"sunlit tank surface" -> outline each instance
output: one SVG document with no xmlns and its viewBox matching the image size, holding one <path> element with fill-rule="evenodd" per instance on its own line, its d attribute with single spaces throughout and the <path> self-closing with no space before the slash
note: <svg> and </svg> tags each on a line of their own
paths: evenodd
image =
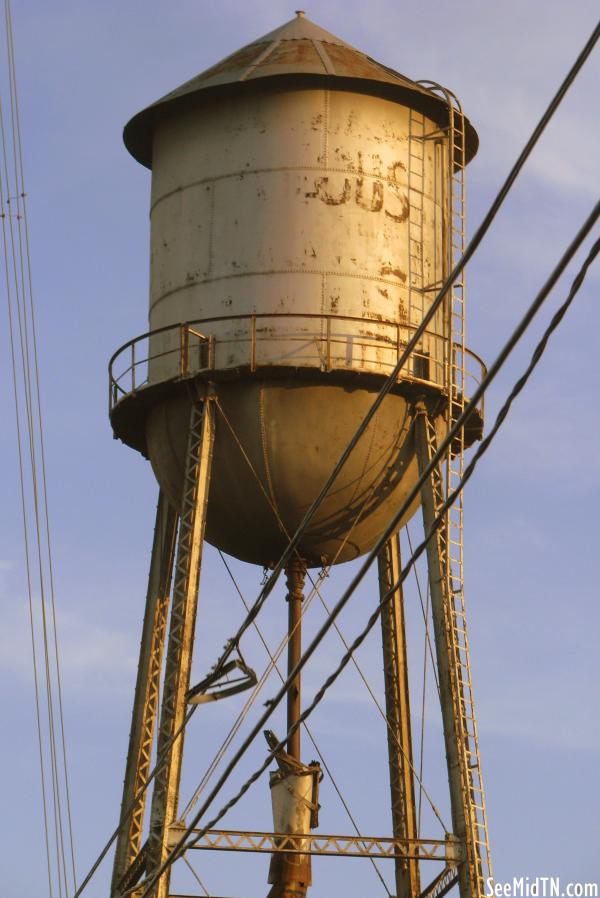
<svg viewBox="0 0 600 898">
<path fill-rule="evenodd" d="M 190 405 L 189 381 L 214 383 L 218 402 L 216 441 L 207 520 L 207 540 L 227 552 L 249 562 L 268 564 L 276 560 L 356 430 L 447 273 L 448 111 L 440 97 L 367 57 L 300 15 L 283 27 L 255 41 L 136 116 L 124 130 L 129 151 L 152 170 L 150 330 L 147 384 L 112 409 L 114 432 L 147 454 L 161 486 L 176 505 L 181 493 Z M 317 513 L 299 548 L 310 565 L 348 560 L 369 550 L 418 477 L 410 424 L 415 397 L 441 398 L 447 378 L 447 312 L 438 312 L 394 392 L 390 394 Z M 477 150 L 477 136 L 467 123 L 466 158 Z M 416 133 L 430 137 L 420 143 L 420 161 L 410 157 Z M 186 363 L 182 368 L 182 322 L 195 322 L 185 337 Z"/>
</svg>

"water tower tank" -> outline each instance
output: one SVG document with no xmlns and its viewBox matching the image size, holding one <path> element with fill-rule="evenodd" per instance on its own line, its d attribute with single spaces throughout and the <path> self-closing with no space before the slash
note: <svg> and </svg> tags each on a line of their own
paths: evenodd
<svg viewBox="0 0 600 898">
<path fill-rule="evenodd" d="M 217 397 L 218 414 L 206 533 L 208 541 L 242 560 L 267 565 L 276 560 L 345 448 L 448 273 L 448 197 L 456 147 L 448 149 L 449 106 L 440 95 L 378 63 L 298 13 L 292 21 L 248 45 L 136 115 L 125 128 L 125 143 L 135 159 L 152 169 L 150 333 L 126 346 L 113 365 L 111 417 L 115 434 L 148 456 L 160 485 L 177 507 L 180 500 L 191 401 L 210 385 Z M 309 527 L 299 549 L 310 566 L 347 560 L 368 551 L 418 476 L 411 425 L 415 399 L 425 397 L 443 433 L 448 385 L 449 311 L 442 308 Z M 465 119 L 461 151 L 466 162 L 477 150 L 477 134 Z M 468 440 L 475 436 L 480 422 L 473 422 Z"/>
</svg>

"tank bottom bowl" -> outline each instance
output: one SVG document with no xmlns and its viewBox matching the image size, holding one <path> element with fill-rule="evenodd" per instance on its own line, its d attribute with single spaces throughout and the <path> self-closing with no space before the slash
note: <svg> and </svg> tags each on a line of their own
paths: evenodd
<svg viewBox="0 0 600 898">
<path fill-rule="evenodd" d="M 291 378 L 285 380 L 224 383 L 216 385 L 215 439 L 205 538 L 215 547 L 246 562 L 267 566 L 274 565 L 374 401 L 376 389 L 349 389 L 342 386 L 303 384 Z M 369 551 L 417 480 L 418 472 L 412 428 L 412 402 L 403 396 L 389 394 L 361 438 L 303 536 L 298 548 L 309 567 L 345 562 Z M 150 409 L 145 423 L 148 455 L 159 484 L 176 508 L 180 505 L 191 400 L 182 394 L 162 400 Z M 420 503 L 414 500 L 401 523 L 408 521 Z"/>
</svg>

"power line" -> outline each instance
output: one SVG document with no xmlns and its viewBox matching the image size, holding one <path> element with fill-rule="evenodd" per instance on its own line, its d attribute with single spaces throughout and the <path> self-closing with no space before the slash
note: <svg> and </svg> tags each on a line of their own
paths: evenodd
<svg viewBox="0 0 600 898">
<path fill-rule="evenodd" d="M 332 773 L 330 767 L 326 761 L 306 721 L 303 726 L 323 766 L 358 837 L 362 839 L 362 834 L 345 798 Z M 271 662 L 281 681 L 284 682 L 285 678 L 279 669 L 277 662 L 270 650 L 265 638 L 257 622 L 254 622 L 254 628 Z M 234 585 L 236 591 L 244 606 L 248 611 L 248 605 L 233 573 L 222 552 L 218 550 L 219 554 L 228 573 Z M 375 859 L 371 857 L 370 861 L 388 896 L 393 898 Z M 313 583 L 313 588 L 323 603 L 325 603 L 317 587 Z M 187 809 L 181 819 L 185 820 Z"/>
<path fill-rule="evenodd" d="M 225 664 L 235 647 L 264 605 L 287 561 L 296 548 L 309 523 L 387 395 L 393 389 L 402 370 L 436 312 L 443 302 L 449 290 L 467 263 L 473 256 L 487 233 L 513 185 L 548 124 L 591 53 L 600 36 L 600 26 L 599 22 L 549 104 L 513 166 L 501 188 L 462 256 L 446 280 L 403 351 L 396 365 L 381 388 L 375 400 L 317 496 L 313 501 L 263 587 L 249 613 L 234 637 L 230 640 L 216 666 L 220 668 Z"/>
<path fill-rule="evenodd" d="M 391 389 L 394 380 L 406 362 L 434 312 L 443 301 L 446 294 L 468 261 L 472 258 L 492 224 L 505 199 L 548 124 L 591 53 L 600 36 L 600 26 L 599 22 L 558 89 L 512 168 L 503 185 L 463 255 L 443 285 L 426 316 L 405 348 L 399 361 L 351 442 L 355 445 L 386 394 Z M 254 621 L 271 591 L 286 562 L 317 508 L 350 454 L 346 449 L 318 497 L 311 505 L 284 553 L 268 579 L 243 623 L 234 637 L 230 639 L 218 665 L 223 666 L 243 634 Z M 79 898 L 100 864 L 120 830 L 119 826 L 92 866 L 73 898 Z M 168 746 L 180 735 L 197 706 L 192 706 L 181 727 L 173 736 Z M 140 797 L 156 774 L 156 766 L 139 793 Z M 474 405 L 469 402 L 457 423 L 464 424 L 466 410 L 470 412 Z M 439 460 L 439 453 L 434 458 L 436 465 Z M 131 807 L 135 806 L 138 796 L 132 802 Z"/>
<path fill-rule="evenodd" d="M 515 395 L 521 391 L 542 355 L 549 338 L 562 319 L 583 281 L 590 265 L 600 250 L 600 239 L 595 243 L 573 284 L 566 301 L 556 314 L 536 350 L 528 367 L 513 389 L 501 411 L 489 436 L 483 441 L 456 488 L 444 503 L 430 532 L 419 546 L 405 567 L 399 579 L 382 599 L 367 626 L 356 639 L 335 670 L 325 682 L 311 703 L 292 726 L 284 738 L 267 756 L 264 762 L 209 823 L 186 846 L 186 841 L 238 763 L 284 696 L 290 684 L 306 664 L 359 584 L 385 542 L 393 532 L 423 484 L 443 457 L 444 453 L 524 333 L 600 216 L 600 200 L 595 206 L 499 354 L 473 396 L 450 430 L 404 502 L 333 609 L 330 617 L 322 626 L 278 693 L 269 703 L 266 711 L 236 753 L 205 803 L 160 867 L 147 881 L 141 898 L 147 898 L 152 887 L 183 850 L 192 846 L 232 808 L 267 768 L 276 752 L 282 748 L 285 742 L 308 717 L 348 663 L 353 654 L 360 646 L 378 619 L 382 607 L 400 586 L 440 525 L 447 510 L 455 500 L 472 474 L 478 461 L 487 449 L 506 416 Z"/>
<path fill-rule="evenodd" d="M 62 701 L 47 492 L 40 384 L 24 173 L 12 16 L 10 0 L 4 0 L 4 11 L 9 103 L 8 125 L 4 121 L 4 111 L 0 103 L 0 121 L 5 189 L 1 190 L 2 222 L 15 408 L 21 485 L 21 495 L 33 660 L 36 715 L 38 734 L 50 896 L 52 896 L 52 865 L 50 861 L 44 749 L 43 745 L 36 635 L 32 593 L 32 553 L 30 548 L 29 529 L 33 528 L 35 535 L 34 546 L 39 578 L 43 657 L 43 679 L 46 704 L 56 859 L 58 895 L 67 894 L 67 864 L 63 831 L 63 791 L 68 813 L 72 874 L 75 887 L 75 865 Z M 58 696 L 58 716 L 61 738 L 63 784 L 60 775 L 55 720 L 55 691 Z M 23 384 L 18 387 L 16 372 L 15 329 L 13 318 L 18 325 L 20 362 Z M 26 494 L 26 475 L 23 459 L 25 446 L 28 450 L 30 501 Z M 51 617 L 46 612 L 46 588 L 48 584 L 51 600 Z M 27 426 L 23 435 L 20 407 L 23 402 Z M 14 280 L 16 315 L 12 312 L 11 280 Z M 29 524 L 29 504 L 33 507 L 34 522 Z M 39 487 L 38 466 L 41 470 L 41 491 Z M 12 149 L 12 157 L 9 162 L 9 142 Z M 48 570 L 49 584 L 46 577 L 45 565 Z"/>
<path fill-rule="evenodd" d="M 426 797 L 434 814 L 442 826 L 444 833 L 448 831 L 439 811 L 425 787 L 419 775 L 404 750 L 372 688 L 356 659 L 352 658 L 353 664 L 358 674 L 404 758 L 410 765 L 413 773 L 417 777 L 421 791 Z M 289 540 L 290 536 L 279 515 L 277 507 L 269 495 L 241 442 L 240 438 L 217 398 L 216 403 L 218 409 L 222 415 L 245 461 L 249 467 L 259 487 L 277 519 L 284 536 Z M 327 569 L 333 566 L 351 535 L 375 489 L 377 484 L 373 484 L 350 528 L 346 532 L 343 539 Z M 316 582 L 308 570 L 307 575 L 312 587 L 310 598 L 316 593 L 326 614 L 330 614 L 329 609 Z M 186 807 L 184 818 L 194 804 L 199 793 L 206 784 L 206 776 L 196 791 L 193 798 Z M 347 643 L 338 625 L 334 622 L 334 628 L 343 646 L 347 649 Z M 241 596 L 239 588 L 221 552 L 218 551 L 236 588 Z M 422 596 L 418 573 L 415 568 L 415 576 L 422 609 L 423 607 Z M 291 634 L 290 633 L 279 648 L 277 658 L 278 658 L 284 646 L 288 644 Z M 251 700 L 255 698 L 264 682 L 262 677 L 261 682 L 256 688 Z M 244 598 L 242 600 L 248 613 L 250 610 Z M 259 628 L 254 620 L 253 624 L 260 636 Z M 321 574 L 318 579 L 322 581 L 325 575 Z M 433 665 L 433 653 L 431 657 Z"/>
</svg>

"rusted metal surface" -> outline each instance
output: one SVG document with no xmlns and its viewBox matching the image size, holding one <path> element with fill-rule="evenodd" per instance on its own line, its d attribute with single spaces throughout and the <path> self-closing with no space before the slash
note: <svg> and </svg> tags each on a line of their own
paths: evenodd
<svg viewBox="0 0 600 898">
<path fill-rule="evenodd" d="M 232 315 L 163 327 L 134 338 L 115 351 L 109 363 L 109 412 L 113 411 L 122 398 L 147 386 L 170 380 L 169 374 L 177 370 L 182 376 L 193 376 L 206 372 L 219 379 L 230 370 L 235 373 L 247 368 L 253 373 L 260 367 L 266 376 L 270 368 L 282 367 L 311 369 L 334 374 L 341 372 L 384 376 L 392 370 L 416 328 L 380 319 L 367 321 L 356 316 L 282 313 Z M 444 391 L 446 338 L 427 331 L 422 347 L 415 351 L 399 379 Z M 466 402 L 485 373 L 484 363 L 474 352 L 465 349 L 464 389 Z M 219 338 L 209 332 L 223 322 L 230 322 L 231 337 Z M 323 335 L 318 340 L 310 337 L 313 329 Z M 229 368 L 233 357 L 239 361 L 235 368 Z M 358 326 L 358 335 L 350 333 Z"/>
<path fill-rule="evenodd" d="M 414 783 L 407 654 L 402 584 L 395 589 L 391 598 L 382 606 L 381 619 L 389 768 L 393 836 L 398 839 L 415 840 L 418 836 L 418 830 Z M 402 568 L 400 554 L 400 540 L 397 532 L 388 541 L 378 556 L 378 569 L 380 602 L 399 581 Z M 401 898 L 418 898 L 420 891 L 419 865 L 415 860 L 398 857 L 395 863 L 396 897 Z"/>
<path fill-rule="evenodd" d="M 178 516 L 162 492 L 159 497 L 138 668 L 121 809 L 122 828 L 117 839 L 112 878 L 111 895 L 119 895 L 123 876 L 140 852 L 147 794 L 143 793 L 129 812 L 135 797 L 142 789 L 148 777 L 152 758 L 154 729 L 157 715 L 164 643 L 170 599 L 170 590 Z"/>
<path fill-rule="evenodd" d="M 228 484 L 211 490 L 208 532 L 220 548 L 246 560 L 268 564 L 279 555 L 285 532 L 293 533 L 312 494 L 307 483 L 323 483 L 343 449 L 344 418 L 363 402 L 357 395 L 349 399 L 334 388 L 351 375 L 353 390 L 368 392 L 389 373 L 433 299 L 447 269 L 448 230 L 446 181 L 450 149 L 440 112 L 448 118 L 447 104 L 437 94 L 386 68 L 299 15 L 294 20 L 228 58 L 208 75 L 193 79 L 136 121 L 152 144 L 150 343 L 147 356 L 140 345 L 138 359 L 148 358 L 148 389 L 172 385 L 173 402 L 157 400 L 144 420 L 138 445 L 144 445 L 159 481 L 175 501 L 181 490 L 182 471 L 177 381 L 208 369 L 238 382 L 242 405 L 235 423 L 243 450 L 229 457 Z M 313 566 L 326 557 L 347 560 L 368 550 L 382 521 L 417 469 L 394 438 L 378 446 L 379 457 L 387 459 L 388 482 L 381 484 L 371 474 L 366 440 L 358 482 L 347 465 L 305 545 Z M 449 345 L 447 312 L 440 307 L 400 379 L 447 394 Z M 260 547 L 254 525 L 242 536 L 227 510 L 240 504 L 236 491 L 257 476 L 264 489 L 251 509 L 266 505 Z M 304 394 L 321 418 L 308 436 L 298 407 L 292 421 L 287 414 L 316 375 L 331 375 L 326 396 L 311 388 Z M 275 368 L 288 369 L 295 396 L 263 383 Z M 196 338 L 174 323 L 199 321 L 205 340 Z M 232 89 L 225 102 L 210 102 L 211 90 Z M 307 480 L 300 474 L 310 456 L 313 467 Z M 132 359 L 131 369 L 139 393 L 138 362 Z M 305 458 L 292 457 L 300 445 Z"/>
<path fill-rule="evenodd" d="M 162 759 L 156 773 L 151 810 L 147 858 L 147 870 L 151 874 L 160 867 L 166 856 L 168 828 L 176 819 L 178 804 L 184 741 L 183 722 L 186 709 L 185 697 L 189 690 L 199 585 L 214 440 L 214 400 L 207 398 L 202 404 L 195 403 L 188 418 L 184 486 L 181 508 L 168 644 L 166 657 L 160 720 L 157 742 L 157 756 Z M 152 898 L 168 898 L 170 871 L 160 878 Z"/>
<path fill-rule="evenodd" d="M 283 26 L 243 47 L 174 90 L 134 117 L 125 128 L 125 142 L 134 156 L 150 168 L 152 164 L 152 133 L 156 112 L 161 114 L 175 104 L 181 105 L 183 101 L 210 102 L 211 96 L 226 89 L 231 93 L 252 82 L 271 82 L 282 77 L 326 82 L 333 88 L 347 89 L 351 86 L 368 93 L 386 90 L 389 95 L 428 114 L 442 127 L 447 124 L 446 107 L 432 91 L 402 74 L 380 63 L 305 17 L 298 15 Z M 469 158 L 476 152 L 478 140 L 474 129 L 469 125 Z"/>
<path fill-rule="evenodd" d="M 302 651 L 302 631 L 301 627 L 302 607 L 304 596 L 304 584 L 306 573 L 306 564 L 296 556 L 292 556 L 286 567 L 287 594 L 286 599 L 288 606 L 288 675 L 289 677 L 300 660 Z M 298 720 L 301 712 L 301 675 L 297 674 L 288 689 L 287 702 L 287 722 L 288 732 Z M 300 739 L 301 731 L 299 726 L 288 740 L 287 751 L 297 761 L 301 761 Z"/>
<path fill-rule="evenodd" d="M 266 853 L 283 852 L 318 855 L 392 859 L 398 856 L 423 860 L 445 860 L 449 863 L 457 864 L 462 858 L 461 846 L 455 841 L 427 839 L 406 840 L 384 837 L 335 835 L 310 833 L 294 834 L 225 830 L 208 830 L 191 847 L 200 850 L 213 850 Z M 170 844 L 175 845 L 183 833 L 178 826 L 171 826 L 170 831 Z"/>
<path fill-rule="evenodd" d="M 444 174 L 444 160 L 433 141 L 420 140 L 421 170 L 419 181 L 409 179 L 415 151 L 410 141 L 410 109 L 383 98 L 343 92 L 297 90 L 284 93 L 240 97 L 233 103 L 171 117 L 155 134 L 151 216 L 151 282 L 150 323 L 153 331 L 174 322 L 211 317 L 216 343 L 232 342 L 229 354 L 218 366 L 236 368 L 241 362 L 239 346 L 234 345 L 235 323 L 226 320 L 227 313 L 273 315 L 273 355 L 292 354 L 299 348 L 289 343 L 287 314 L 343 318 L 347 357 L 341 361 L 348 368 L 379 370 L 391 355 L 383 334 L 377 322 L 385 320 L 398 327 L 415 327 L 435 294 L 424 291 L 424 287 L 442 281 L 444 252 L 444 193 L 436 189 Z M 369 331 L 379 337 L 377 349 L 364 359 L 354 348 Z M 305 318 L 303 332 L 308 342 L 321 343 L 325 333 Z M 423 349 L 439 365 L 444 364 L 444 341 L 429 346 L 424 338 Z M 418 250 L 422 274 L 419 284 L 410 282 L 411 258 Z M 418 206 L 421 219 L 419 248 L 415 248 L 411 209 Z M 152 367 L 152 380 L 176 375 L 165 363 Z M 440 312 L 429 329 L 442 338 L 445 334 L 445 319 Z M 437 128 L 434 122 L 422 118 L 424 134 Z"/>
</svg>

